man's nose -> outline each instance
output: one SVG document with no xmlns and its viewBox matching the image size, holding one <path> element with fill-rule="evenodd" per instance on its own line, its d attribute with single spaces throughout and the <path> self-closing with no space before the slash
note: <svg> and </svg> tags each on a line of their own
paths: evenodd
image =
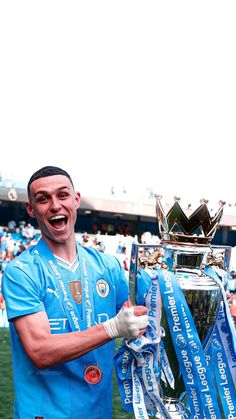
<svg viewBox="0 0 236 419">
<path fill-rule="evenodd" d="M 59 210 L 61 206 L 60 202 L 61 201 L 56 198 L 57 197 L 52 197 L 51 202 L 51 210 L 55 212 Z"/>
</svg>

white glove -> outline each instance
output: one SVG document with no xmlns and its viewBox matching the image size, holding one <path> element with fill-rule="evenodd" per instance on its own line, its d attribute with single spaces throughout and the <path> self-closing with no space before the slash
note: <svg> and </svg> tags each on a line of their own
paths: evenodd
<svg viewBox="0 0 236 419">
<path fill-rule="evenodd" d="M 110 338 L 115 338 L 120 337 L 130 339 L 138 337 L 140 333 L 140 329 L 146 328 L 148 325 L 148 316 L 144 315 L 138 316 L 134 315 L 134 306 L 132 307 L 128 307 L 122 308 L 116 316 L 108 320 L 103 323 L 105 329 Z"/>
</svg>

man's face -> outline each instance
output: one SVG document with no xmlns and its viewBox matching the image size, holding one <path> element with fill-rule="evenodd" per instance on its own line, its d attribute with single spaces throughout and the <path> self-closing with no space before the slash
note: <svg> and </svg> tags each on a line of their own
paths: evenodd
<svg viewBox="0 0 236 419">
<path fill-rule="evenodd" d="M 43 236 L 45 236 L 51 240 L 62 243 L 67 241 L 74 233 L 74 226 L 76 221 L 77 213 L 80 203 L 80 194 L 75 192 L 70 180 L 66 176 L 60 175 L 52 175 L 54 176 L 43 177 L 32 182 L 30 186 L 30 194 L 29 201 L 26 205 L 27 212 L 32 217 L 37 219 L 38 224 Z"/>
</svg>

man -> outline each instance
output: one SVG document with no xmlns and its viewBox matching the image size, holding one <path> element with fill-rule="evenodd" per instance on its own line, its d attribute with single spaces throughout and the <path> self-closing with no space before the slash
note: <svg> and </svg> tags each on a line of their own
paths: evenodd
<svg viewBox="0 0 236 419">
<path fill-rule="evenodd" d="M 34 173 L 28 182 L 28 196 L 29 200 L 26 204 L 27 213 L 37 220 L 42 236 L 37 245 L 29 248 L 7 266 L 3 279 L 3 290 L 10 322 L 15 396 L 14 419 L 92 419 L 111 418 L 112 398 L 112 371 L 114 344 L 115 337 L 133 338 L 145 332 L 147 324 L 146 308 L 141 306 L 131 307 L 128 301 L 128 291 L 127 280 L 116 258 L 93 249 L 80 246 L 76 243 L 74 228 L 81 195 L 75 191 L 71 178 L 67 172 L 57 167 L 47 166 Z"/>
</svg>

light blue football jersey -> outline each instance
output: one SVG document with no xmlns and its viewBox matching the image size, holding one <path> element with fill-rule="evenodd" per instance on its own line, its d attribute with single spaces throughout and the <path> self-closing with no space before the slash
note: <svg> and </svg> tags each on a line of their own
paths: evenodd
<svg viewBox="0 0 236 419">
<path fill-rule="evenodd" d="M 108 419 L 112 417 L 112 377 L 114 342 L 109 343 L 87 354 L 67 363 L 46 369 L 37 369 L 27 356 L 17 334 L 12 320 L 17 317 L 41 311 L 45 311 L 48 317 L 52 333 L 67 333 L 72 331 L 56 285 L 55 280 L 36 250 L 37 246 L 33 246 L 21 254 L 18 258 L 9 263 L 2 278 L 4 296 L 6 304 L 10 326 L 14 378 L 15 403 L 14 408 L 14 419 L 34 419 L 38 416 L 44 419 Z M 95 324 L 103 322 L 109 318 L 114 317 L 128 297 L 128 285 L 127 280 L 118 260 L 113 256 L 99 252 L 92 248 L 81 247 L 86 263 L 92 298 Z M 78 311 L 78 315 L 83 317 L 83 292 L 81 278 L 80 260 L 76 259 L 71 265 L 56 257 L 58 269 L 67 282 Z M 85 370 L 87 366 L 96 364 L 102 370 L 102 380 L 96 384 L 90 384 L 85 379 Z"/>
</svg>

